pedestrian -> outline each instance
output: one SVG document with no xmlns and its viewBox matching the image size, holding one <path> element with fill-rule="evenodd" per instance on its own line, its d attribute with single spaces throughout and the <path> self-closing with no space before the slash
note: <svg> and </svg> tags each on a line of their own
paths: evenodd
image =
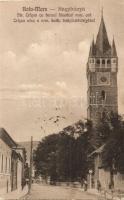
<svg viewBox="0 0 124 200">
<path fill-rule="evenodd" d="M 99 180 L 97 180 L 97 188 L 100 193 L 101 191 L 101 184 Z"/>
<path fill-rule="evenodd" d="M 82 177 L 81 182 L 81 188 L 83 188 L 84 180 Z"/>
<path fill-rule="evenodd" d="M 88 183 L 87 185 L 87 180 L 84 180 L 84 191 L 87 191 L 87 189 Z"/>
</svg>

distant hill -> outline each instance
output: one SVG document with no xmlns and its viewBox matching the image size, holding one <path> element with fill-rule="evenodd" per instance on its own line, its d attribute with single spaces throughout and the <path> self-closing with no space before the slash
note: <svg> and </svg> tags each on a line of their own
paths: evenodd
<svg viewBox="0 0 124 200">
<path fill-rule="evenodd" d="M 26 141 L 22 142 L 18 142 L 18 144 L 22 146 L 26 149 L 27 155 L 27 161 L 29 164 L 30 160 L 30 148 L 31 142 L 29 141 Z M 38 145 L 39 141 L 33 141 L 33 149 L 36 149 Z"/>
</svg>

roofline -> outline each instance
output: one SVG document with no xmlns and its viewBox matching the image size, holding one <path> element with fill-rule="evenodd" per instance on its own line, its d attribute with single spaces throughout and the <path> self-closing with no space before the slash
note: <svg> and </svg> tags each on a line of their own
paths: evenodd
<svg viewBox="0 0 124 200">
<path fill-rule="evenodd" d="M 23 159 L 20 153 L 16 152 L 16 150 L 14 149 L 12 149 L 12 152 L 18 157 L 21 162 L 23 161 Z"/>
<path fill-rule="evenodd" d="M 1 132 L 0 138 L 6 143 L 8 144 L 8 146 L 12 147 L 13 146 L 17 146 L 17 144 L 8 133 L 4 128 L 0 128 L 0 132 Z M 5 138 L 1 136 L 3 136 L 6 135 L 12 143 L 12 145 L 7 143 L 5 140 Z"/>
<path fill-rule="evenodd" d="M 105 146 L 105 144 L 104 144 L 101 146 L 90 154 L 89 153 L 88 157 L 91 157 L 97 154 L 98 154 L 102 153 L 103 149 Z M 100 150 L 102 151 L 99 151 Z"/>
</svg>

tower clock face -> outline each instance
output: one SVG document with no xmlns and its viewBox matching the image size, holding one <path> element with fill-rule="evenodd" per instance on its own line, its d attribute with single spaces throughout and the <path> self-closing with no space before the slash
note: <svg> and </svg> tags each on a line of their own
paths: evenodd
<svg viewBox="0 0 124 200">
<path fill-rule="evenodd" d="M 104 76 L 101 77 L 101 82 L 105 83 L 107 80 L 108 79 Z"/>
<path fill-rule="evenodd" d="M 100 85 L 109 85 L 110 83 L 110 73 L 106 72 L 98 72 L 97 75 L 97 84 Z"/>
</svg>

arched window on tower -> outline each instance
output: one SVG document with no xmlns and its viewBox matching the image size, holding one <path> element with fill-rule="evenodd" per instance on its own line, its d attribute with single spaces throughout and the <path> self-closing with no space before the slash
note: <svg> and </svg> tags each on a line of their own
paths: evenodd
<svg viewBox="0 0 124 200">
<path fill-rule="evenodd" d="M 103 91 L 102 89 L 101 94 L 102 101 L 105 101 L 106 95 L 104 89 Z"/>
<path fill-rule="evenodd" d="M 106 113 L 107 112 L 103 111 L 101 113 L 101 119 L 105 119 L 106 117 Z"/>
<path fill-rule="evenodd" d="M 100 65 L 100 59 L 97 59 L 96 63 L 99 65 Z"/>
<path fill-rule="evenodd" d="M 104 66 L 105 64 L 105 60 L 103 58 L 102 63 Z"/>
<path fill-rule="evenodd" d="M 107 64 L 111 64 L 111 60 L 109 58 L 107 61 Z"/>
</svg>

